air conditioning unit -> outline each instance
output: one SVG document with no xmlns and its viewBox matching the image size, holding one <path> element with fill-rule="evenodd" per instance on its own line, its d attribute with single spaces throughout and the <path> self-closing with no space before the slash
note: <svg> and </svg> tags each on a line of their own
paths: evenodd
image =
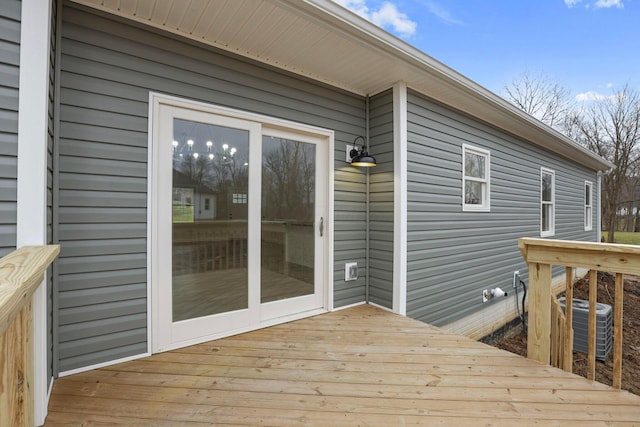
<svg viewBox="0 0 640 427">
<path fill-rule="evenodd" d="M 612 309 L 610 305 L 597 303 L 596 308 L 596 360 L 605 361 L 612 348 Z M 574 332 L 574 341 L 573 348 L 574 352 L 588 353 L 588 323 L 589 301 L 578 299 L 573 299 L 572 303 L 573 311 L 573 318 L 572 325 Z M 563 297 L 558 299 L 562 308 L 566 313 L 566 305 L 565 298 Z"/>
</svg>

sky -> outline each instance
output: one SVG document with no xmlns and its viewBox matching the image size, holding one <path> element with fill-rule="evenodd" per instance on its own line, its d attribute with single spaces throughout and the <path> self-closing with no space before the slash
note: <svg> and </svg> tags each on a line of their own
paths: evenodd
<svg viewBox="0 0 640 427">
<path fill-rule="evenodd" d="M 349 9 L 497 94 L 504 95 L 504 86 L 512 82 L 524 73 L 543 75 L 549 80 L 566 88 L 577 102 L 610 95 L 627 84 L 632 88 L 640 91 L 640 0 L 333 0 L 337 3 Z"/>
</svg>

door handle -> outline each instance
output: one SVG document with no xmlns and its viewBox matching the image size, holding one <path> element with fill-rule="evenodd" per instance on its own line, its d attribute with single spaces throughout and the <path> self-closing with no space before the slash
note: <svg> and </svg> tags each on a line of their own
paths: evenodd
<svg viewBox="0 0 640 427">
<path fill-rule="evenodd" d="M 324 228 L 324 220 L 322 216 L 320 219 L 319 230 L 319 232 L 321 237 L 323 236 Z"/>
</svg>

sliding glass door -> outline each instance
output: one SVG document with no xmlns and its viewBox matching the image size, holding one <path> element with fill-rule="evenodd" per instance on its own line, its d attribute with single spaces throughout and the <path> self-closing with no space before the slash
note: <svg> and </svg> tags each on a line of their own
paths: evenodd
<svg viewBox="0 0 640 427">
<path fill-rule="evenodd" d="M 322 135 L 315 135 L 215 111 L 159 104 L 156 112 L 153 145 L 152 175 L 154 220 L 152 230 L 154 351 L 160 351 L 256 328 L 326 307 L 326 260 L 327 174 L 328 138 Z"/>
</svg>

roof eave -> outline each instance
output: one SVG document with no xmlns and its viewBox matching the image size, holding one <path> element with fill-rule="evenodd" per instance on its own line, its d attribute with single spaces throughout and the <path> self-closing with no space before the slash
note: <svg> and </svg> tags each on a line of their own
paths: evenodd
<svg viewBox="0 0 640 427">
<path fill-rule="evenodd" d="M 414 47 L 353 13 L 346 13 L 344 8 L 329 0 L 302 0 L 307 12 L 315 15 L 314 8 L 342 23 L 345 31 L 354 31 L 364 33 L 375 47 L 387 50 L 405 63 L 417 66 L 435 77 L 444 78 L 450 82 L 452 86 L 484 104 L 495 107 L 499 112 L 529 128 L 517 131 L 491 117 L 491 112 L 483 108 L 478 111 L 470 111 L 462 105 L 454 105 L 443 98 L 437 100 L 495 125 L 508 132 L 525 139 L 534 144 L 576 161 L 594 170 L 605 171 L 615 168 L 614 164 L 581 146 L 571 139 L 526 113 L 504 99 Z M 409 82 L 405 82 L 414 89 L 420 91 Z M 566 145 L 566 147 L 558 146 L 557 142 Z"/>
</svg>

